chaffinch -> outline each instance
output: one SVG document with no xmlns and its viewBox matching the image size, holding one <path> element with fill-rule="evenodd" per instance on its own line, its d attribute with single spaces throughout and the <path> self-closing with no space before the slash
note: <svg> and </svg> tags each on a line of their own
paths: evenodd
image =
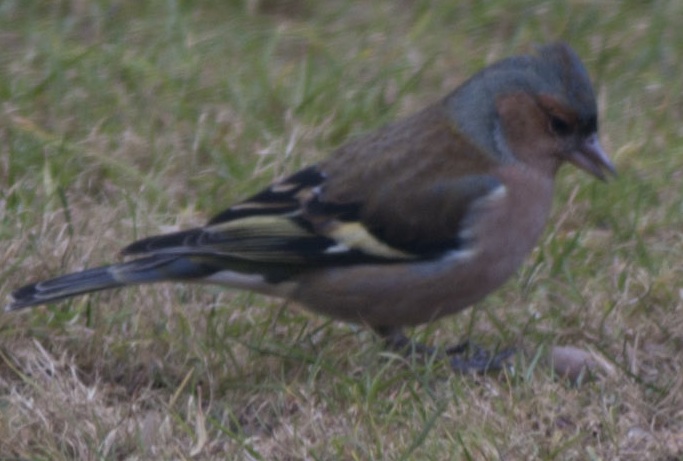
<svg viewBox="0 0 683 461">
<path fill-rule="evenodd" d="M 601 179 L 616 171 L 599 144 L 596 101 L 588 73 L 574 51 L 562 42 L 539 47 L 534 54 L 510 57 L 481 70 L 446 97 L 419 112 L 339 147 L 328 160 L 302 170 L 218 214 L 203 227 L 142 239 L 124 248 L 121 254 L 138 258 L 130 261 L 87 270 L 28 285 L 15 291 L 6 310 L 15 310 L 109 288 L 162 281 L 211 283 L 291 299 L 314 311 L 341 320 L 369 325 L 393 345 L 407 344 L 400 328 L 432 321 L 463 310 L 496 289 L 516 271 L 540 237 L 550 212 L 556 171 L 566 161 Z"/>
</svg>

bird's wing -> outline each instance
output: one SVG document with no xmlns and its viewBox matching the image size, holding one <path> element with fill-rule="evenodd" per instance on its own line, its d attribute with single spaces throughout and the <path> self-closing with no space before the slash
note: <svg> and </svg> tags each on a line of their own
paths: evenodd
<svg viewBox="0 0 683 461">
<path fill-rule="evenodd" d="M 151 254 L 158 255 L 183 255 L 242 262 L 255 271 L 257 266 L 288 267 L 296 271 L 320 266 L 371 263 L 391 263 L 434 258 L 445 252 L 463 250 L 466 244 L 463 237 L 472 215 L 470 211 L 473 204 L 491 194 L 501 185 L 493 176 L 468 176 L 449 182 L 443 180 L 430 183 L 424 188 L 413 191 L 410 203 L 399 204 L 395 209 L 375 209 L 371 203 L 327 201 L 325 197 L 326 175 L 314 165 L 301 171 L 217 215 L 205 227 L 143 239 L 128 246 L 121 252 L 125 255 Z M 381 188 L 373 198 L 372 202 L 383 202 Z M 416 208 L 420 211 L 419 218 L 410 215 Z"/>
</svg>

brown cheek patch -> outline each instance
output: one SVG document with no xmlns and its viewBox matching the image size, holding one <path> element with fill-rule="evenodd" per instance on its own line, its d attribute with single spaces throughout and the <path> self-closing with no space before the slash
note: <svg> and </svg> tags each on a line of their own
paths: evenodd
<svg viewBox="0 0 683 461">
<path fill-rule="evenodd" d="M 572 126 L 576 125 L 578 118 L 575 112 L 567 107 L 568 106 L 549 94 L 542 94 L 538 96 L 539 104 L 549 113 L 560 118 Z"/>
<path fill-rule="evenodd" d="M 519 154 L 538 147 L 545 140 L 549 139 L 548 123 L 547 118 L 540 108 L 536 100 L 526 93 L 518 92 L 499 97 L 496 101 L 496 105 L 508 145 L 515 152 Z"/>
</svg>

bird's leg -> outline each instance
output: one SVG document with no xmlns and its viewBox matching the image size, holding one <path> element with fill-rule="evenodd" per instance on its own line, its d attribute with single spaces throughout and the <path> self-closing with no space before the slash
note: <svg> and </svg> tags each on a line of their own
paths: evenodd
<svg viewBox="0 0 683 461">
<path fill-rule="evenodd" d="M 413 354 L 432 355 L 436 353 L 436 349 L 414 341 L 407 337 L 400 328 L 383 326 L 374 327 L 374 331 L 383 339 L 387 348 L 391 350 L 409 355 Z"/>
<path fill-rule="evenodd" d="M 452 369 L 459 373 L 484 373 L 492 371 L 499 371 L 507 368 L 507 360 L 515 353 L 515 349 L 505 349 L 495 354 L 467 341 L 461 343 L 446 349 L 444 358 L 447 358 Z M 425 355 L 432 355 L 437 353 L 437 349 L 413 341 L 406 336 L 400 328 L 380 326 L 373 329 L 383 340 L 387 348 L 408 355 L 416 354 Z"/>
</svg>

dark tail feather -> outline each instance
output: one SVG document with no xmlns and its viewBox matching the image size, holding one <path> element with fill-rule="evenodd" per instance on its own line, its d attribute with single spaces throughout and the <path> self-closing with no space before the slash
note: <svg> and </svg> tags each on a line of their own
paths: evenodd
<svg viewBox="0 0 683 461">
<path fill-rule="evenodd" d="M 78 295 L 101 290 L 123 286 L 126 283 L 116 280 L 111 272 L 112 266 L 108 266 L 87 270 L 24 286 L 12 293 L 12 301 L 4 310 L 10 311 L 52 302 Z"/>
<path fill-rule="evenodd" d="M 198 238 L 202 235 L 203 231 L 201 228 L 196 228 L 177 232 L 149 237 L 133 242 L 121 250 L 120 254 L 124 256 L 136 255 L 140 255 L 170 248 L 188 246 L 193 246 Z"/>
<path fill-rule="evenodd" d="M 102 290 L 115 288 L 127 285 L 149 283 L 167 280 L 189 280 L 207 276 L 215 272 L 217 268 L 194 262 L 190 258 L 179 256 L 152 256 L 129 262 L 91 269 L 24 286 L 12 293 L 12 301 L 4 310 L 10 311 L 53 302 L 79 295 Z"/>
</svg>

